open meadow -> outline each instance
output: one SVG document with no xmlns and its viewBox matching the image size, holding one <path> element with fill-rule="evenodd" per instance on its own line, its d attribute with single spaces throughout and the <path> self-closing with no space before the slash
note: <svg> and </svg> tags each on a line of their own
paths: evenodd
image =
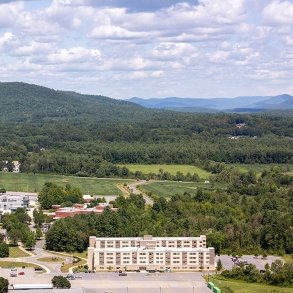
<svg viewBox="0 0 293 293">
<path fill-rule="evenodd" d="M 123 183 L 131 182 L 131 180 L 117 179 L 101 179 L 90 177 L 84 177 L 64 176 L 60 175 L 40 174 L 14 173 L 0 172 L 0 188 L 4 188 L 11 191 L 35 192 L 39 192 L 43 186 L 47 182 L 52 182 L 64 186 L 67 184 L 79 188 L 83 194 L 102 195 L 121 195 L 122 191 L 116 186 L 125 184 Z"/>
<path fill-rule="evenodd" d="M 200 178 L 205 179 L 210 176 L 210 173 L 198 167 L 191 165 L 180 165 L 174 164 L 170 165 L 166 164 L 149 164 L 151 165 L 145 164 L 125 164 L 121 165 L 117 165 L 121 167 L 125 166 L 132 172 L 140 171 L 144 174 L 153 173 L 158 174 L 160 169 L 173 175 L 175 175 L 178 171 L 184 174 L 185 176 L 188 172 L 192 174 L 196 173 Z"/>
<path fill-rule="evenodd" d="M 291 293 L 293 292 L 293 288 L 288 288 L 284 287 L 274 286 L 264 284 L 248 283 L 243 281 L 225 280 L 214 278 L 210 278 L 210 282 L 211 281 L 222 290 L 222 293 L 255 293 L 253 292 L 262 293 Z"/>
<path fill-rule="evenodd" d="M 151 182 L 147 184 L 142 185 L 139 187 L 142 191 L 146 192 L 150 192 L 154 195 L 166 197 L 169 197 L 176 194 L 181 195 L 185 193 L 186 192 L 192 194 L 196 193 L 196 189 L 200 187 L 209 189 L 210 187 L 211 189 L 211 184 L 206 184 L 202 182 L 188 182 L 166 181 L 157 181 L 155 182 Z M 213 188 L 224 188 L 227 186 L 224 184 L 216 183 Z"/>
</svg>

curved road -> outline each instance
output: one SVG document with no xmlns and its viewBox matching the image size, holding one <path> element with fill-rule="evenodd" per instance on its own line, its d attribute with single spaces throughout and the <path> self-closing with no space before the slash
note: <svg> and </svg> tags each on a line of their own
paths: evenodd
<svg viewBox="0 0 293 293">
<path fill-rule="evenodd" d="M 153 206 L 154 201 L 153 200 L 153 199 L 140 190 L 139 191 L 138 186 L 144 185 L 150 183 L 149 181 L 143 180 L 139 180 L 139 181 L 132 183 L 128 184 L 129 189 L 131 193 L 136 194 L 140 194 L 142 195 L 144 199 L 146 204 L 149 205 Z"/>
</svg>

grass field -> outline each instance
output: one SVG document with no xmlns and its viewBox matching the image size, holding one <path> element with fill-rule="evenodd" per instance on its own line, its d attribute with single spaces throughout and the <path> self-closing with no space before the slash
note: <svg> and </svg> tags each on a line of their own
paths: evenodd
<svg viewBox="0 0 293 293">
<path fill-rule="evenodd" d="M 83 259 L 81 259 L 81 260 L 73 264 L 74 263 L 68 263 L 61 266 L 61 272 L 64 273 L 68 273 L 70 268 L 75 267 L 81 266 L 85 265 L 87 261 Z"/>
<path fill-rule="evenodd" d="M 159 181 L 155 182 L 150 182 L 149 184 L 143 185 L 139 187 L 142 191 L 146 192 L 150 192 L 154 195 L 166 197 L 170 197 L 172 195 L 178 194 L 180 195 L 185 193 L 186 192 L 192 194 L 194 194 L 196 190 L 198 187 L 209 188 L 211 184 L 205 184 L 201 182 L 183 182 L 163 181 Z M 225 184 L 215 184 L 214 188 L 225 188 Z"/>
<path fill-rule="evenodd" d="M 122 167 L 124 166 L 128 168 L 131 172 L 140 171 L 144 174 L 153 173 L 158 174 L 160 169 L 173 175 L 176 175 L 177 170 L 178 171 L 186 175 L 189 171 L 191 174 L 197 173 L 199 177 L 204 179 L 208 177 L 209 177 L 210 173 L 198 167 L 190 165 L 167 165 L 165 164 L 161 165 L 153 164 L 149 165 L 145 164 L 127 164 L 123 165 L 118 165 Z"/>
<path fill-rule="evenodd" d="M 9 257 L 13 258 L 24 257 L 30 256 L 31 255 L 27 253 L 19 248 L 20 247 L 14 246 L 10 246 L 9 249 Z"/>
<path fill-rule="evenodd" d="M 44 258 L 39 258 L 38 261 L 43 262 L 47 262 L 47 263 L 49 262 L 54 263 L 63 262 L 64 260 L 64 258 L 58 257 L 42 257 Z"/>
<path fill-rule="evenodd" d="M 17 268 L 24 267 L 41 268 L 43 272 L 43 269 L 41 267 L 32 263 L 26 262 L 18 262 L 6 261 L 2 261 L 1 259 L 0 263 L 0 267 L 5 268 Z"/>
<path fill-rule="evenodd" d="M 242 282 L 244 281 L 224 280 L 219 280 L 215 278 L 210 278 L 210 282 L 211 281 L 222 290 L 222 293 L 232 293 L 230 292 L 237 293 L 269 293 L 291 293 L 293 292 L 293 288 L 289 288 L 272 286 L 268 285 L 252 283 Z"/>
<path fill-rule="evenodd" d="M 247 172 L 251 170 L 257 173 L 259 173 L 263 171 L 264 170 L 268 170 L 272 167 L 275 166 L 279 166 L 284 170 L 291 172 L 293 171 L 293 164 L 231 164 L 231 165 L 236 167 L 242 172 Z"/>
<path fill-rule="evenodd" d="M 286 254 L 282 256 L 282 257 L 286 263 L 293 263 L 293 254 Z"/>
<path fill-rule="evenodd" d="M 80 189 L 84 194 L 101 195 L 121 195 L 122 191 L 117 187 L 118 183 L 123 185 L 125 182 L 129 182 L 132 180 L 114 179 L 109 179 L 85 178 L 70 176 L 40 174 L 12 173 L 4 172 L 0 172 L 0 188 L 4 187 L 7 190 L 14 191 L 35 192 L 39 192 L 42 188 L 45 182 L 53 182 L 59 185 L 64 185 L 69 184 Z"/>
</svg>

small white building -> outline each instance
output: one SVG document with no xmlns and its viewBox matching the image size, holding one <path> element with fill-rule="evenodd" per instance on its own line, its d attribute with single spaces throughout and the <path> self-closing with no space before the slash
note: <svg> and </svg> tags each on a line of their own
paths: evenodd
<svg viewBox="0 0 293 293">
<path fill-rule="evenodd" d="M 24 208 L 26 209 L 29 205 L 29 196 L 27 195 L 13 195 L 5 193 L 0 193 L 0 212 L 3 214 L 9 214 L 14 211 L 18 208 Z"/>
<path fill-rule="evenodd" d="M 15 161 L 11 162 L 13 163 L 13 172 L 15 173 L 19 173 L 20 171 L 20 165 L 19 161 Z"/>
</svg>

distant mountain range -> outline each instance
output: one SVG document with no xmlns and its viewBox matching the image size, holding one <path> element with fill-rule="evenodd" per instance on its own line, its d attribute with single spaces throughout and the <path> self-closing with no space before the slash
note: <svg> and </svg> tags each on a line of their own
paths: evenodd
<svg viewBox="0 0 293 293">
<path fill-rule="evenodd" d="M 176 97 L 141 99 L 143 98 L 134 97 L 128 100 L 129 101 L 148 108 L 163 109 L 186 112 L 217 112 L 221 111 L 228 112 L 258 112 L 270 110 L 293 110 L 293 96 L 286 94 L 273 96 L 242 96 L 234 98 L 215 98 L 211 99 L 191 98 L 180 98 Z"/>
</svg>

